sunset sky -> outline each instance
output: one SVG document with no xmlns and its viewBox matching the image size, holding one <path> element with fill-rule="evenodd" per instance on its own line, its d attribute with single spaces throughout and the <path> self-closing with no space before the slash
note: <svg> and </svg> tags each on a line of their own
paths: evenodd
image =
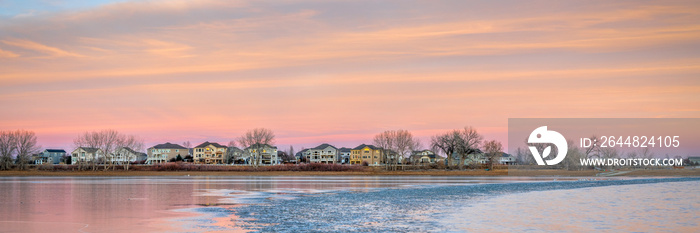
<svg viewBox="0 0 700 233">
<path fill-rule="evenodd" d="M 537 117 L 700 118 L 700 1 L 396 1 L 328 1 L 306 0 L 272 1 L 82 1 L 74 0 L 0 1 L 0 130 L 21 129 L 36 131 L 41 147 L 72 150 L 73 138 L 88 130 L 114 129 L 143 138 L 147 148 L 157 143 L 190 141 L 195 145 L 208 140 L 225 144 L 252 128 L 263 127 L 274 130 L 281 150 L 293 145 L 297 150 L 327 142 L 342 148 L 371 142 L 373 135 L 389 129 L 408 129 L 427 146 L 430 135 L 471 125 L 488 138 L 506 142 L 508 118 Z"/>
</svg>

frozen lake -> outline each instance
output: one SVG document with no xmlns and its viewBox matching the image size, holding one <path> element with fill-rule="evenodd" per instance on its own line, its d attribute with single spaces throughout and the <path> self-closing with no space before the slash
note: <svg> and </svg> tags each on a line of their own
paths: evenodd
<svg viewBox="0 0 700 233">
<path fill-rule="evenodd" d="M 344 232 L 351 231 L 374 232 L 497 232 L 529 231 L 700 232 L 700 178 L 629 179 L 625 178 L 598 180 L 571 178 L 463 177 L 377 177 L 361 176 L 276 177 L 0 177 L 0 232 L 245 232 L 249 231 L 272 232 Z"/>
</svg>

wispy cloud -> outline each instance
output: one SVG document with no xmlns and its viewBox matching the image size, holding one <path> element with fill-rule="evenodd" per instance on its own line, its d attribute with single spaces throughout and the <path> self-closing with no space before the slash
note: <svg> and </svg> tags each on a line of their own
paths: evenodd
<svg viewBox="0 0 700 233">
<path fill-rule="evenodd" d="M 0 58 L 10 58 L 19 57 L 19 55 L 10 51 L 7 51 L 0 49 Z"/>
<path fill-rule="evenodd" d="M 171 58 L 177 58 L 192 57 L 193 55 L 187 53 L 187 51 L 192 49 L 192 47 L 182 44 L 163 41 L 152 39 L 145 39 L 144 42 L 149 48 L 145 50 L 150 53 Z"/>
<path fill-rule="evenodd" d="M 285 137 L 281 141 L 321 140 L 358 141 L 378 130 L 400 127 L 427 134 L 471 124 L 488 130 L 504 128 L 507 117 L 643 117 L 647 116 L 700 117 L 697 104 L 699 81 L 700 4 L 694 1 L 584 2 L 576 5 L 554 1 L 539 5 L 519 1 L 476 3 L 468 1 L 392 1 L 388 4 L 374 1 L 327 1 L 302 0 L 277 2 L 254 1 L 130 1 L 63 11 L 44 11 L 31 17 L 10 18 L 0 24 L 0 105 L 14 109 L 14 114 L 0 116 L 0 128 L 40 128 L 50 132 L 79 130 L 111 125 L 153 136 L 166 132 L 170 135 L 233 135 L 252 125 L 273 128 Z M 223 106 L 219 110 L 203 114 L 194 110 L 201 106 Z M 43 117 L 54 111 L 66 113 L 51 119 Z M 181 129 L 170 129 L 169 125 L 187 125 Z"/>
<path fill-rule="evenodd" d="M 12 40 L 2 40 L 3 43 L 7 45 L 18 47 L 25 49 L 32 50 L 46 54 L 51 56 L 60 57 L 85 57 L 79 54 L 68 52 L 58 48 L 49 46 L 31 41 L 27 40 L 17 39 Z"/>
</svg>

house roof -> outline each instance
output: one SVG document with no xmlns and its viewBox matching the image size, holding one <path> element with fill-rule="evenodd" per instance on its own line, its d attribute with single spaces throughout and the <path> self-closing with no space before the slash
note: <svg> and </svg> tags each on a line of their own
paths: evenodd
<svg viewBox="0 0 700 233">
<path fill-rule="evenodd" d="M 304 152 L 308 151 L 310 149 L 304 149 L 300 151 L 295 153 L 295 156 L 302 156 Z"/>
<path fill-rule="evenodd" d="M 228 147 L 219 144 L 215 142 L 209 142 L 207 141 L 195 147 L 196 148 L 206 147 L 210 145 L 211 145 L 217 148 L 226 148 Z"/>
<path fill-rule="evenodd" d="M 174 144 L 169 142 L 167 142 L 163 144 L 159 144 L 152 147 L 152 148 L 159 149 L 188 149 L 178 144 Z"/>
<path fill-rule="evenodd" d="M 424 156 L 425 155 L 418 154 L 419 153 L 414 153 L 410 155 L 411 158 L 418 159 Z M 437 158 L 436 154 L 432 153 L 425 156 L 427 156 L 429 158 L 433 159 Z"/>
<path fill-rule="evenodd" d="M 243 150 L 239 148 L 234 146 L 235 147 L 228 147 L 228 151 L 234 152 L 235 151 L 240 151 L 242 152 Z"/>
<path fill-rule="evenodd" d="M 146 153 L 140 152 L 138 152 L 128 147 L 124 147 L 122 148 L 128 151 L 133 154 L 138 155 L 142 155 L 140 156 L 146 155 Z"/>
<path fill-rule="evenodd" d="M 152 147 L 150 148 L 159 149 L 188 149 L 184 147 L 177 144 L 174 144 L 167 142 L 163 144 L 159 144 Z"/>
<path fill-rule="evenodd" d="M 376 150 L 380 148 L 378 148 L 373 145 L 371 145 L 361 144 L 361 145 L 354 148 L 353 150 L 360 150 L 366 147 L 368 147 L 373 150 Z"/>
<path fill-rule="evenodd" d="M 466 154 L 484 154 L 484 153 L 481 149 L 477 148 L 471 148 L 473 149 L 468 149 Z M 455 153 L 457 153 L 456 151 Z"/>
<path fill-rule="evenodd" d="M 123 147 L 121 148 L 135 154 L 135 153 L 139 153 L 134 150 L 128 147 Z"/>
<path fill-rule="evenodd" d="M 412 154 L 417 154 L 425 152 L 428 152 L 432 154 L 436 154 L 432 151 L 427 149 L 423 150 L 412 151 Z"/>
<path fill-rule="evenodd" d="M 99 150 L 98 148 L 86 147 L 80 147 L 77 149 L 81 149 L 88 153 L 95 153 Z"/>
<path fill-rule="evenodd" d="M 350 148 L 343 147 L 337 150 L 340 150 L 338 151 L 345 152 L 351 152 L 352 149 Z"/>
<path fill-rule="evenodd" d="M 62 149 L 45 149 L 45 151 L 52 153 L 66 153 L 66 151 Z"/>
<path fill-rule="evenodd" d="M 322 144 L 318 146 L 313 148 L 313 149 L 320 150 L 324 149 L 328 147 L 331 147 L 337 150 L 338 148 L 335 147 L 329 144 L 325 143 Z"/>
</svg>

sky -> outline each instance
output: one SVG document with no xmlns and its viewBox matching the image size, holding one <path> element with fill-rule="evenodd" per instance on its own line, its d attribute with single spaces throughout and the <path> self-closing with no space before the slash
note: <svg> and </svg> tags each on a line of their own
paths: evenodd
<svg viewBox="0 0 700 233">
<path fill-rule="evenodd" d="M 140 136 L 148 147 L 156 144 L 212 141 L 226 144 L 252 128 L 263 127 L 275 131 L 277 144 L 282 150 L 292 145 L 298 150 L 329 142 L 339 147 L 354 147 L 362 143 L 371 143 L 374 135 L 386 130 L 404 129 L 412 132 L 426 148 L 432 135 L 473 125 L 487 140 L 507 141 L 507 118 L 542 117 L 563 118 L 700 118 L 700 2 L 696 1 L 371 1 L 360 0 L 342 1 L 297 0 L 279 1 L 72 1 L 0 1 L 0 130 L 26 129 L 36 132 L 41 147 L 73 149 L 73 139 L 83 132 L 107 129 Z"/>
</svg>

